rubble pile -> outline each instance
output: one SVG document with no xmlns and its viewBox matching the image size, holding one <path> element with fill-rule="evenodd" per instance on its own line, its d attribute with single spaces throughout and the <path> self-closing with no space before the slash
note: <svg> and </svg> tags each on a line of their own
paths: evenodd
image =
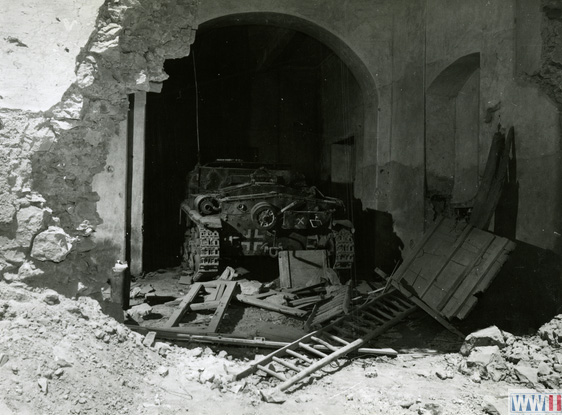
<svg viewBox="0 0 562 415">
<path fill-rule="evenodd" d="M 562 354 L 559 348 L 558 342 L 562 333 L 562 315 L 558 315 L 539 329 L 537 335 L 526 337 L 517 337 L 494 326 L 478 331 L 467 336 L 460 352 L 463 358 L 458 367 L 459 372 L 470 377 L 475 383 L 487 379 L 497 382 L 504 381 L 531 388 L 543 388 L 558 389 L 562 383 Z"/>
<path fill-rule="evenodd" d="M 0 388 L 3 392 L 0 401 L 0 413 L 8 415 L 53 413 L 62 414 L 121 414 L 140 413 L 160 405 L 163 393 L 162 383 L 167 377 L 174 386 L 173 395 L 189 400 L 194 390 L 193 384 L 199 384 L 206 389 L 218 388 L 222 391 L 240 391 L 245 384 L 229 382 L 230 371 L 238 370 L 239 362 L 227 356 L 226 352 L 216 354 L 209 348 L 187 349 L 148 339 L 132 331 L 102 313 L 97 302 L 87 297 L 71 300 L 49 290 L 31 292 L 18 283 L 0 284 Z"/>
</svg>

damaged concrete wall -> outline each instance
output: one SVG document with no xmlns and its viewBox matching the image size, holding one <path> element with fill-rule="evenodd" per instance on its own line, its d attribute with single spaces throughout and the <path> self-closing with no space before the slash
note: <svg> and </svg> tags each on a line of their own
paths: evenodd
<svg viewBox="0 0 562 415">
<path fill-rule="evenodd" d="M 505 194 L 508 214 L 516 216 L 512 221 L 513 233 L 517 239 L 539 247 L 560 252 L 559 235 L 562 230 L 560 224 L 560 124 L 559 110 L 551 98 L 555 89 L 560 90 L 560 70 L 547 64 L 545 55 L 550 48 L 546 44 L 553 27 L 548 25 L 551 20 L 546 16 L 542 31 L 543 39 L 547 38 L 543 47 L 542 70 L 545 76 L 535 71 L 539 67 L 541 36 L 541 5 L 539 0 L 527 1 L 506 0 L 491 2 L 481 0 L 473 2 L 434 0 L 427 0 L 426 53 L 427 68 L 426 83 L 428 87 L 456 60 L 476 53 L 480 54 L 480 88 L 478 130 L 479 141 L 473 144 L 479 148 L 478 159 L 464 168 L 475 168 L 482 175 L 493 135 L 500 123 L 503 128 L 515 127 L 516 161 L 515 192 Z M 436 165 L 426 165 L 428 170 L 436 170 Z M 543 87 L 541 91 L 534 82 L 539 82 Z M 452 161 L 448 158 L 443 161 L 443 165 Z M 431 158 L 432 164 L 439 161 L 435 158 Z"/>
<path fill-rule="evenodd" d="M 18 280 L 50 286 L 68 295 L 97 294 L 105 283 L 115 261 L 122 253 L 122 240 L 107 237 L 109 230 L 96 234 L 97 227 L 114 219 L 111 204 L 124 206 L 123 195 L 119 196 L 119 188 L 124 179 L 110 172 L 122 172 L 126 164 L 125 153 L 120 160 L 113 157 L 108 164 L 108 154 L 127 137 L 123 130 L 128 110 L 127 94 L 148 90 L 150 81 L 160 82 L 167 78 L 162 70 L 164 59 L 187 56 L 194 37 L 193 25 L 197 2 L 188 0 L 152 1 L 128 1 L 108 0 L 102 5 L 93 3 L 67 11 L 53 1 L 29 2 L 10 9 L 19 24 L 14 35 L 7 34 L 1 52 L 12 59 L 13 63 L 26 62 L 24 70 L 19 74 L 10 69 L 12 87 L 0 90 L 0 94 L 10 99 L 0 101 L 0 160 L 0 273 L 6 280 Z M 60 25 L 80 29 L 80 36 L 71 36 L 74 43 L 65 46 Z M 104 194 L 104 201 L 99 204 L 100 196 L 93 188 L 95 182 L 96 189 L 116 187 L 113 195 Z M 15 15 L 26 14 L 26 10 L 38 17 L 25 20 Z M 70 61 L 53 44 L 69 50 L 64 53 L 74 56 Z"/>
</svg>

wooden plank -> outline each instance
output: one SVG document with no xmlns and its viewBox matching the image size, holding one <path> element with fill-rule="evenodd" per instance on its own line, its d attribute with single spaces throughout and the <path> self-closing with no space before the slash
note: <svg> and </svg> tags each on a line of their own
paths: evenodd
<svg viewBox="0 0 562 415">
<path fill-rule="evenodd" d="M 209 330 L 216 333 L 223 317 L 227 307 L 231 300 L 238 285 L 238 283 L 229 281 L 223 284 L 227 286 L 219 301 L 219 304 L 208 326 Z"/>
<path fill-rule="evenodd" d="M 423 298 L 431 286 L 439 277 L 443 271 L 446 267 L 450 260 L 457 252 L 461 247 L 465 241 L 471 230 L 471 226 L 466 226 L 459 237 L 456 240 L 444 257 L 445 261 L 438 271 L 428 280 L 425 288 L 420 292 L 418 292 L 418 297 Z"/>
<path fill-rule="evenodd" d="M 323 281 L 325 275 L 325 271 L 328 265 L 326 250 L 296 250 L 294 251 L 280 251 L 278 260 L 280 275 L 280 284 L 281 288 L 287 288 L 304 287 L 309 285 L 316 284 Z"/>
<path fill-rule="evenodd" d="M 425 304 L 422 300 L 414 296 L 398 284 L 394 283 L 394 287 L 398 290 L 412 302 L 423 310 L 430 315 L 447 329 L 462 338 L 466 336 L 453 326 L 445 319 L 438 313 Z"/>
<path fill-rule="evenodd" d="M 169 319 L 164 325 L 163 327 L 168 328 L 172 327 L 179 323 L 187 311 L 190 304 L 195 298 L 198 294 L 202 286 L 200 283 L 196 283 L 191 286 L 190 290 L 183 299 L 178 307 L 174 312 Z"/>
<path fill-rule="evenodd" d="M 396 271 L 391 277 L 391 279 L 398 282 L 402 279 L 404 273 L 409 267 L 425 244 L 437 229 L 441 223 L 445 219 L 441 216 L 432 227 L 429 231 L 426 232 L 418 244 L 416 244 L 412 252 L 407 254 L 406 258 L 404 260 L 400 265 Z"/>
<path fill-rule="evenodd" d="M 277 305 L 266 301 L 253 298 L 253 297 L 241 294 L 236 295 L 236 299 L 242 303 L 262 308 L 273 311 L 298 317 L 304 317 L 309 312 L 299 309 L 290 307 Z"/>
<path fill-rule="evenodd" d="M 473 210 L 469 222 L 474 226 L 481 229 L 487 229 L 494 213 L 500 198 L 502 189 L 507 173 L 507 168 L 510 154 L 514 138 L 514 128 L 511 127 L 506 138 L 502 133 L 498 132 L 494 135 L 482 182 L 477 193 Z"/>
<path fill-rule="evenodd" d="M 451 286 L 446 288 L 446 295 L 442 296 L 439 301 L 434 308 L 437 311 L 441 312 L 447 303 L 454 295 L 460 287 L 470 274 L 472 274 L 475 267 L 481 260 L 482 262 L 482 257 L 492 243 L 495 238 L 490 233 L 488 243 L 480 247 L 480 251 L 478 253 L 475 257 L 471 264 L 465 268 L 461 275 L 457 278 Z"/>
<path fill-rule="evenodd" d="M 474 271 L 475 277 L 465 279 L 465 283 L 460 286 L 456 293 L 454 302 L 443 309 L 443 314 L 453 316 L 458 315 L 458 313 L 463 306 L 474 293 L 476 288 L 483 279 L 491 273 L 494 277 L 500 268 L 497 264 L 498 258 L 505 254 L 505 249 L 510 243 L 510 241 L 504 238 L 496 237 L 493 242 L 499 242 L 499 247 L 487 254 L 487 259 L 482 263 L 483 271 L 479 274 L 476 269 Z M 445 310 L 447 310 L 447 314 L 445 314 Z"/>
<path fill-rule="evenodd" d="M 289 255 L 290 251 L 280 251 L 278 258 L 279 272 L 280 288 L 291 288 L 291 273 L 290 260 Z"/>
</svg>

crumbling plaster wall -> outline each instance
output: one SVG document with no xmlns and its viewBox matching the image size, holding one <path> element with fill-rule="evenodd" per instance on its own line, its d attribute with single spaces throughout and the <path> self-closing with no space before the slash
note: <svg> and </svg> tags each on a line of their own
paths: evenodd
<svg viewBox="0 0 562 415">
<path fill-rule="evenodd" d="M 548 34 L 557 29 L 546 16 L 542 28 L 544 42 L 542 62 L 540 53 L 542 13 L 540 0 L 500 0 L 492 2 L 478 0 L 473 2 L 442 0 L 427 0 L 426 47 L 426 83 L 427 87 L 449 65 L 459 58 L 474 53 L 480 53 L 480 77 L 479 160 L 477 168 L 482 176 L 493 135 L 500 123 L 504 128 L 515 127 L 517 178 L 519 186 L 516 238 L 542 248 L 553 250 L 560 254 L 560 208 L 561 181 L 560 170 L 560 114 L 556 104 L 549 96 L 553 96 L 556 89 L 560 91 L 560 68 L 548 63 L 548 39 L 555 39 Z M 536 80 L 544 87 L 539 90 Z M 487 113 L 492 115 L 491 119 L 486 120 Z M 540 66 L 541 73 L 536 72 Z"/>
<path fill-rule="evenodd" d="M 112 238 L 107 228 L 97 234 L 96 229 L 105 227 L 100 213 L 112 212 L 112 205 L 125 207 L 122 192 L 124 159 L 115 159 L 114 147 L 121 147 L 127 135 L 123 131 L 128 110 L 127 94 L 148 90 L 150 82 L 161 82 L 167 77 L 162 70 L 165 59 L 187 56 L 194 37 L 193 24 L 197 6 L 195 0 L 108 0 L 103 4 L 90 1 L 79 1 L 71 8 L 60 6 L 57 1 L 30 0 L 11 6 L 9 14 L 19 25 L 2 24 L 2 29 L 13 28 L 15 34 L 5 33 L 0 45 L 3 69 L 8 67 L 9 85 L 1 84 L 0 119 L 0 273 L 7 280 L 41 281 L 68 295 L 99 293 L 123 249 L 121 239 Z M 115 188 L 113 199 L 106 193 L 103 201 L 93 189 L 93 181 L 98 187 Z M 74 56 L 70 60 L 64 53 Z M 14 71 L 10 64 L 21 71 Z"/>
</svg>

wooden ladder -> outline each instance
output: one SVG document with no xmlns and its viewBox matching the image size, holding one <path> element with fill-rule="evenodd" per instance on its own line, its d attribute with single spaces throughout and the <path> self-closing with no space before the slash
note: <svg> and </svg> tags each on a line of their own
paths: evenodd
<svg viewBox="0 0 562 415">
<path fill-rule="evenodd" d="M 410 302 L 396 290 L 392 290 L 369 301 L 325 327 L 307 334 L 294 342 L 275 351 L 259 360 L 252 363 L 250 367 L 235 375 L 234 380 L 241 379 L 260 370 L 272 377 L 276 378 L 281 382 L 270 392 L 284 391 L 337 359 L 346 355 L 387 330 L 416 310 L 417 306 Z M 285 373 L 280 373 L 270 367 L 270 363 L 276 363 L 286 368 Z"/>
</svg>

